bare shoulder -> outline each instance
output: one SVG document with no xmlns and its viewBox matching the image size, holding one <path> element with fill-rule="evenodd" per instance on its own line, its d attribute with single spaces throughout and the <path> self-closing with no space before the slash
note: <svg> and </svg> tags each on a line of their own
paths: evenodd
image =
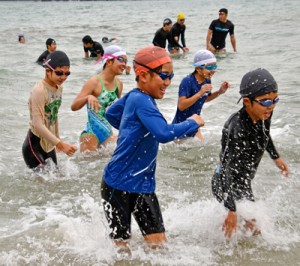
<svg viewBox="0 0 300 266">
<path fill-rule="evenodd" d="M 83 89 L 88 91 L 92 94 L 99 94 L 101 93 L 101 89 L 102 87 L 98 77 L 96 76 L 94 76 L 92 77 L 86 81 L 83 87 Z"/>
</svg>

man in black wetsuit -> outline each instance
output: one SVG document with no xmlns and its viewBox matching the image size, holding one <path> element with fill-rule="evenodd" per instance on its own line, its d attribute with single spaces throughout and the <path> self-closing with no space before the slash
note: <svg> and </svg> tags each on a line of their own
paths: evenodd
<svg viewBox="0 0 300 266">
<path fill-rule="evenodd" d="M 152 43 L 153 43 L 154 46 L 158 46 L 165 49 L 166 48 L 166 44 L 167 36 L 172 27 L 172 23 L 171 19 L 167 18 L 163 21 L 163 27 L 162 27 L 156 31 L 154 38 Z"/>
<path fill-rule="evenodd" d="M 102 46 L 99 42 L 93 41 L 93 40 L 89 35 L 85 35 L 82 40 L 84 49 L 85 57 L 86 58 L 93 57 L 97 57 L 95 58 L 99 59 L 103 56 L 104 52 L 104 50 Z M 90 55 L 89 53 L 90 51 Z"/>
<path fill-rule="evenodd" d="M 270 133 L 271 117 L 276 104 L 279 101 L 277 84 L 272 75 L 266 69 L 257 69 L 246 74 L 241 81 L 240 90 L 241 98 L 243 101 L 243 107 L 229 118 L 225 124 L 222 133 L 222 149 L 220 155 L 220 163 L 217 167 L 212 179 L 212 191 L 219 202 L 223 201 L 228 213 L 223 225 L 223 229 L 226 237 L 230 238 L 232 233 L 236 232 L 237 224 L 236 201 L 244 199 L 254 201 L 254 197 L 251 186 L 251 182 L 254 177 L 265 150 L 266 150 L 274 161 L 277 167 L 287 176 L 289 172 L 287 165 L 277 152 L 273 143 Z M 254 235 L 261 232 L 255 226 L 255 219 L 245 221 L 245 225 L 246 229 L 250 229 Z"/>
<path fill-rule="evenodd" d="M 172 27 L 167 37 L 168 41 L 168 50 L 170 53 L 171 54 L 178 54 L 180 48 L 184 51 L 182 52 L 187 52 L 190 50 L 186 47 L 185 38 L 185 33 L 186 27 L 184 23 L 185 23 L 185 17 L 184 13 L 180 12 L 177 17 L 177 21 Z M 179 44 L 179 38 L 181 38 L 181 41 L 182 45 Z"/>
<path fill-rule="evenodd" d="M 230 38 L 231 42 L 234 52 L 236 52 L 236 42 L 234 34 L 234 25 L 231 21 L 227 19 L 228 14 L 228 10 L 225 8 L 223 8 L 219 10 L 219 19 L 213 20 L 210 25 L 207 33 L 206 42 L 207 50 L 209 50 L 214 53 L 217 52 L 222 52 L 226 51 L 225 46 L 225 40 L 227 36 L 228 32 L 230 34 Z"/>
<path fill-rule="evenodd" d="M 40 65 L 42 65 L 49 54 L 55 51 L 56 51 L 57 46 L 56 43 L 55 39 L 51 38 L 48 38 L 46 41 L 46 46 L 47 50 L 42 53 L 39 57 L 36 62 L 37 63 Z"/>
</svg>

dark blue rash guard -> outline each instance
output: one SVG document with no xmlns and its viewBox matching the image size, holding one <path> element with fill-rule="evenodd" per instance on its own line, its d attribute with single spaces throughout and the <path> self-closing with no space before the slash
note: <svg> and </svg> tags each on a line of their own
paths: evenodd
<svg viewBox="0 0 300 266">
<path fill-rule="evenodd" d="M 113 127 L 119 129 L 118 143 L 111 160 L 104 169 L 103 180 L 110 186 L 119 190 L 135 193 L 153 193 L 155 190 L 155 180 L 156 160 L 159 143 L 166 143 L 185 136 L 187 134 L 197 132 L 199 126 L 195 121 L 190 119 L 180 124 L 168 124 L 157 107 L 155 100 L 149 95 L 142 92 L 138 89 L 133 89 L 107 109 L 106 114 L 107 119 Z"/>
<path fill-rule="evenodd" d="M 200 85 L 193 74 L 191 74 L 187 76 L 181 81 L 179 88 L 178 96 L 179 98 L 184 96 L 188 98 L 192 97 L 194 95 L 200 91 L 202 86 L 206 84 L 211 84 L 211 80 L 209 79 L 205 79 Z M 178 109 L 178 107 L 174 118 L 172 123 L 176 124 L 185 121 L 186 119 L 190 117 L 194 114 L 196 114 L 200 115 L 203 106 L 207 98 L 211 93 L 207 93 L 196 101 L 194 104 L 182 111 Z M 192 134 L 188 134 L 189 137 L 193 136 Z"/>
</svg>

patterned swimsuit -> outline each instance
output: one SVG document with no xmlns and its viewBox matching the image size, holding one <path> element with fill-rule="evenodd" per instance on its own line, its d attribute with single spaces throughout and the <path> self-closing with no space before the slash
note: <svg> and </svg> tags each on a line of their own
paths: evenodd
<svg viewBox="0 0 300 266">
<path fill-rule="evenodd" d="M 98 77 L 100 82 L 102 86 L 102 91 L 100 95 L 98 97 L 98 102 L 100 103 L 101 107 L 98 111 L 97 113 L 93 110 L 87 107 L 88 117 L 88 122 L 87 122 L 85 130 L 82 132 L 81 137 L 86 134 L 92 134 L 96 136 L 100 145 L 102 143 L 106 140 L 111 136 L 112 132 L 112 128 L 108 121 L 106 120 L 105 115 L 106 108 L 112 104 L 118 97 L 117 93 L 118 87 L 116 79 L 115 81 L 116 85 L 114 89 L 112 91 L 108 91 L 105 87 L 103 82 L 99 75 Z"/>
</svg>

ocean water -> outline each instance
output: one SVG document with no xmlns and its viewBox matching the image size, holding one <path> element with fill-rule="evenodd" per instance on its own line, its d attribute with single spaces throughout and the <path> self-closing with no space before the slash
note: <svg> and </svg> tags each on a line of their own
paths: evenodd
<svg viewBox="0 0 300 266">
<path fill-rule="evenodd" d="M 0 93 L 1 138 L 0 143 L 0 265 L 191 265 L 300 265 L 299 195 L 300 137 L 299 80 L 300 64 L 299 37 L 300 11 L 298 0 L 232 1 L 175 0 L 168 1 L 24 2 L 0 2 Z M 115 43 L 127 49 L 130 63 L 137 49 L 151 44 L 154 33 L 160 27 L 164 18 L 169 17 L 175 22 L 178 11 L 186 14 L 186 40 L 191 52 L 179 59 L 174 59 L 174 69 L 175 75 L 164 99 L 158 102 L 159 107 L 168 121 L 172 120 L 176 109 L 178 86 L 183 77 L 192 72 L 193 54 L 199 49 L 205 48 L 205 40 L 208 26 L 218 15 L 218 10 L 223 7 L 229 8 L 229 19 L 234 23 L 238 53 L 233 53 L 230 42 L 227 37 L 227 57 L 218 59 L 219 68 L 212 80 L 216 90 L 224 79 L 232 85 L 226 94 L 211 102 L 204 105 L 202 115 L 206 123 L 202 131 L 205 139 L 203 144 L 191 140 L 181 145 L 171 143 L 160 146 L 157 169 L 157 193 L 162 209 L 168 240 L 167 249 L 150 251 L 145 248 L 141 234 L 136 224 L 132 223 L 131 256 L 119 256 L 108 237 L 107 225 L 101 205 L 100 186 L 102 172 L 114 149 L 114 145 L 110 145 L 99 152 L 88 156 L 77 153 L 71 158 L 58 153 L 59 173 L 50 168 L 48 173 L 34 173 L 26 167 L 21 154 L 21 147 L 28 128 L 29 114 L 26 102 L 36 81 L 43 77 L 43 69 L 34 62 L 45 49 L 45 41 L 49 36 L 56 39 L 58 49 L 66 52 L 70 56 L 72 74 L 64 84 L 63 101 L 59 114 L 60 133 L 63 140 L 78 145 L 78 138 L 86 122 L 86 109 L 75 112 L 70 111 L 70 105 L 86 80 L 94 74 L 94 62 L 83 59 L 82 38 L 87 33 L 100 42 L 103 36 L 116 37 Z M 240 80 L 245 73 L 258 67 L 264 67 L 273 74 L 279 85 L 280 102 L 274 111 L 271 134 L 279 152 L 289 165 L 291 173 L 289 178 L 284 178 L 266 153 L 253 182 L 253 189 L 257 199 L 256 204 L 244 203 L 237 207 L 244 217 L 255 217 L 262 232 L 262 236 L 254 237 L 240 230 L 231 240 L 226 240 L 220 230 L 227 211 L 212 196 L 210 182 L 218 157 L 222 127 L 227 118 L 242 106 L 237 104 Z M 134 74 L 121 76 L 125 93 L 135 86 Z M 17 39 L 18 32 L 25 32 L 26 44 L 18 44 Z"/>
</svg>

